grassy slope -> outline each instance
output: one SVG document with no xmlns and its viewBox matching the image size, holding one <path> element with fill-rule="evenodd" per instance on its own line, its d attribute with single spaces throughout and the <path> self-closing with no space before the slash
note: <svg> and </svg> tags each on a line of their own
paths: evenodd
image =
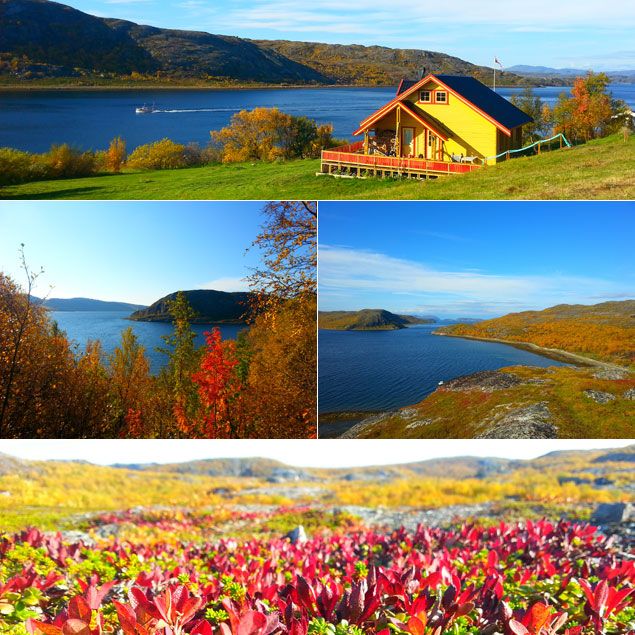
<svg viewBox="0 0 635 635">
<path fill-rule="evenodd" d="M 635 387 L 635 377 L 619 380 L 598 379 L 593 376 L 594 370 L 563 367 L 542 368 L 518 366 L 500 369 L 517 375 L 525 380 L 536 380 L 542 383 L 523 383 L 510 388 L 486 392 L 479 389 L 465 390 L 452 390 L 438 389 L 421 402 L 407 409 L 416 411 L 418 419 L 431 419 L 433 423 L 408 429 L 405 420 L 397 414 L 365 429 L 360 438 L 472 438 L 484 430 L 484 423 L 505 412 L 540 402 L 547 402 L 560 438 L 629 438 L 633 436 L 633 422 L 635 418 L 635 401 L 624 398 L 625 391 Z M 583 390 L 591 389 L 610 393 L 616 396 L 615 400 L 605 404 L 599 404 L 584 395 Z"/>
<path fill-rule="evenodd" d="M 280 164 L 236 164 L 174 170 L 129 173 L 86 178 L 39 182 L 0 188 L 0 198 L 47 199 L 54 198 L 95 199 L 254 199 L 258 200 L 291 199 L 321 200 L 342 199 L 635 199 L 635 135 L 625 143 L 621 137 L 613 136 L 571 149 L 518 159 L 466 175 L 421 182 L 408 180 L 342 179 L 314 175 L 320 169 L 318 160 L 303 160 Z"/>
</svg>

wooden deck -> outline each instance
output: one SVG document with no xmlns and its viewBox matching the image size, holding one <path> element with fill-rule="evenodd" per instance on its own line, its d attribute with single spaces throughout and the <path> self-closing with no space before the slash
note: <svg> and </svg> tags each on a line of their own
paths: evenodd
<svg viewBox="0 0 635 635">
<path fill-rule="evenodd" d="M 371 155 L 363 155 L 363 142 L 361 141 L 348 145 L 321 151 L 321 173 L 326 174 L 343 176 L 401 176 L 417 178 L 425 178 L 429 176 L 437 176 L 468 173 L 480 169 L 481 166 L 473 164 L 411 158 L 381 156 L 377 154 Z"/>
</svg>

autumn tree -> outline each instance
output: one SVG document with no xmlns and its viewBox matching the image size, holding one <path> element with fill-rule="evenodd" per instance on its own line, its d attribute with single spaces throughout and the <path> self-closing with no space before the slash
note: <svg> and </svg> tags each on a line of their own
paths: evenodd
<svg viewBox="0 0 635 635">
<path fill-rule="evenodd" d="M 243 110 L 233 116 L 229 125 L 218 131 L 211 131 L 212 142 L 222 148 L 222 162 L 261 161 L 272 161 L 278 159 L 286 159 L 317 156 L 322 148 L 331 146 L 333 142 L 332 135 L 332 127 L 327 125 L 319 126 L 313 121 L 305 117 L 292 116 L 275 108 L 256 108 L 250 111 Z"/>
<path fill-rule="evenodd" d="M 199 405 L 197 389 L 191 376 L 198 370 L 200 355 L 195 346 L 195 333 L 191 327 L 191 322 L 196 315 L 195 311 L 190 306 L 184 293 L 180 291 L 173 300 L 168 301 L 168 310 L 172 319 L 173 333 L 162 337 L 167 346 L 157 349 L 168 356 L 168 363 L 161 371 L 159 379 L 163 386 L 169 393 L 172 403 L 172 411 L 180 427 L 180 433 L 188 436 L 190 431 L 185 425 L 195 414 L 198 410 Z"/>
<path fill-rule="evenodd" d="M 552 112 L 552 118 L 555 132 L 562 133 L 570 139 L 587 141 L 596 137 L 605 135 L 609 130 L 614 112 L 611 98 L 607 91 L 609 80 L 608 76 L 603 73 L 596 74 L 591 72 L 585 77 L 579 77 L 575 79 L 571 98 L 565 93 L 561 94 Z"/>
<path fill-rule="evenodd" d="M 149 362 L 146 356 L 144 347 L 139 344 L 138 340 L 130 326 L 121 333 L 121 343 L 109 357 L 109 383 L 110 387 L 112 416 L 115 427 L 114 433 L 118 436 L 144 436 L 142 423 L 144 414 L 147 419 L 151 413 L 150 402 L 152 394 L 152 379 L 150 373 Z M 136 413 L 134 430 L 129 429 L 130 410 Z"/>
<path fill-rule="evenodd" d="M 126 142 L 119 135 L 112 140 L 106 153 L 106 168 L 113 172 L 119 173 L 126 160 Z"/>
<path fill-rule="evenodd" d="M 34 300 L 31 294 L 40 272 L 35 273 L 28 267 L 21 249 L 21 259 L 27 282 L 24 290 L 4 274 L 0 274 L 0 430 L 3 437 L 77 437 L 106 435 L 109 431 L 108 383 L 100 357 L 100 348 L 96 345 L 89 345 L 85 353 L 76 355 L 65 334 L 50 319 L 41 302 Z"/>
<path fill-rule="evenodd" d="M 2 390 L 0 405 L 0 437 L 8 436 L 6 428 L 8 421 L 10 404 L 14 393 L 16 380 L 22 371 L 20 356 L 30 332 L 42 318 L 41 310 L 33 305 L 32 292 L 35 283 L 42 273 L 43 269 L 38 272 L 32 271 L 27 264 L 24 249 L 24 244 L 21 244 L 19 253 L 22 268 L 25 274 L 27 287 L 23 293 L 12 280 L 4 275 L 0 275 L 0 314 L 2 318 L 1 331 L 3 335 L 0 363 L 0 386 Z"/>
<path fill-rule="evenodd" d="M 262 252 L 262 265 L 251 274 L 249 280 L 255 296 L 252 312 L 252 324 L 247 337 L 250 349 L 248 380 L 245 399 L 250 425 L 249 434 L 254 436 L 281 437 L 306 437 L 315 433 L 317 336 L 316 325 L 317 260 L 317 204 L 312 202 L 278 202 L 268 204 L 264 209 L 265 219 L 261 232 L 252 245 Z"/>
<path fill-rule="evenodd" d="M 196 418 L 200 436 L 208 438 L 234 438 L 242 436 L 240 401 L 241 382 L 238 373 L 239 362 L 236 356 L 236 343 L 230 339 L 223 342 L 219 328 L 214 328 L 206 334 L 206 345 L 201 360 L 199 369 L 191 378 L 197 386 L 201 409 Z"/>
</svg>

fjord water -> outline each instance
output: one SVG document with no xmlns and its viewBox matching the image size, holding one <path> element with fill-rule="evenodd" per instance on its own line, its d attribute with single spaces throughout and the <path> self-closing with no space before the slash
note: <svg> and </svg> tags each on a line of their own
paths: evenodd
<svg viewBox="0 0 635 635">
<path fill-rule="evenodd" d="M 113 352 L 116 347 L 120 345 L 122 331 L 131 326 L 140 343 L 146 350 L 146 355 L 149 359 L 152 373 L 157 373 L 167 362 L 167 357 L 154 349 L 159 346 L 165 346 L 161 336 L 168 335 L 172 332 L 172 324 L 159 322 L 142 322 L 130 321 L 126 319 L 131 313 L 124 311 L 51 311 L 50 316 L 76 345 L 79 351 L 83 351 L 88 340 L 101 340 L 103 352 L 107 355 Z M 243 325 L 218 325 L 223 339 L 235 339 L 239 331 L 246 327 Z M 192 329 L 196 334 L 195 345 L 200 346 L 204 344 L 204 337 L 203 333 L 212 329 L 214 325 L 193 325 Z"/>
<path fill-rule="evenodd" d="M 331 412 L 386 411 L 417 403 L 437 388 L 439 382 L 480 371 L 493 370 L 512 365 L 529 365 L 542 367 L 567 365 L 548 358 L 504 344 L 432 335 L 438 325 L 418 325 L 395 331 L 345 331 L 319 330 L 319 410 L 321 414 Z"/>
<path fill-rule="evenodd" d="M 213 90 L 191 89 L 137 90 L 56 90 L 4 91 L 0 99 L 0 145 L 36 152 L 47 151 L 52 144 L 68 143 L 83 149 L 105 149 L 113 138 L 120 135 L 127 141 L 128 149 L 166 137 L 182 143 L 195 142 L 205 146 L 210 140 L 210 131 L 219 129 L 228 124 L 232 115 L 241 110 L 259 107 L 277 107 L 290 114 L 306 116 L 321 123 L 332 123 L 337 138 L 351 138 L 360 121 L 394 96 L 394 88 L 343 88 Z M 635 109 L 635 84 L 611 84 L 610 89 L 615 98 L 623 99 Z M 559 94 L 569 89 L 562 87 L 534 88 L 534 93 L 550 104 L 554 104 Z M 135 108 L 144 104 L 154 105 L 157 111 L 151 114 L 135 114 Z M 499 88 L 498 92 L 507 99 L 522 89 L 516 88 Z"/>
</svg>

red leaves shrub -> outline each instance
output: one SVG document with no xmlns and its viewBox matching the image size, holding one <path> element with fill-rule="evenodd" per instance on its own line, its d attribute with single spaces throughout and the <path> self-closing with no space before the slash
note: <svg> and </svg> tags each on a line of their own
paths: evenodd
<svg viewBox="0 0 635 635">
<path fill-rule="evenodd" d="M 468 635 L 603 635 L 628 633 L 633 613 L 635 562 L 589 525 L 543 521 L 485 527 L 469 524 L 450 530 L 420 527 L 414 533 L 401 529 L 385 534 L 367 530 L 316 536 L 306 542 L 293 544 L 287 539 L 222 539 L 213 543 L 179 540 L 128 543 L 112 539 L 97 552 L 101 565 L 95 565 L 95 555 L 81 543 L 66 544 L 59 536 L 50 536 L 34 530 L 0 540 L 0 557 L 5 564 L 0 570 L 0 602 L 8 591 L 19 594 L 29 587 L 40 588 L 46 594 L 39 607 L 42 619 L 30 619 L 26 627 L 31 635 L 100 635 L 120 630 L 125 635 L 309 635 L 334 633 L 329 624 L 351 635 L 361 632 L 379 635 Z M 49 573 L 37 573 L 31 563 L 6 580 L 2 579 L 16 562 L 13 552 L 21 545 L 28 545 L 52 562 Z M 155 534 L 164 521 L 157 517 L 138 524 Z M 191 535 L 193 524 L 184 516 L 182 536 Z M 97 571 L 108 572 L 114 579 L 104 583 Z M 170 537 L 179 520 L 170 520 Z M 59 589 L 69 588 L 68 596 L 60 598 Z M 117 523 L 115 515 L 105 520 Z"/>
</svg>

